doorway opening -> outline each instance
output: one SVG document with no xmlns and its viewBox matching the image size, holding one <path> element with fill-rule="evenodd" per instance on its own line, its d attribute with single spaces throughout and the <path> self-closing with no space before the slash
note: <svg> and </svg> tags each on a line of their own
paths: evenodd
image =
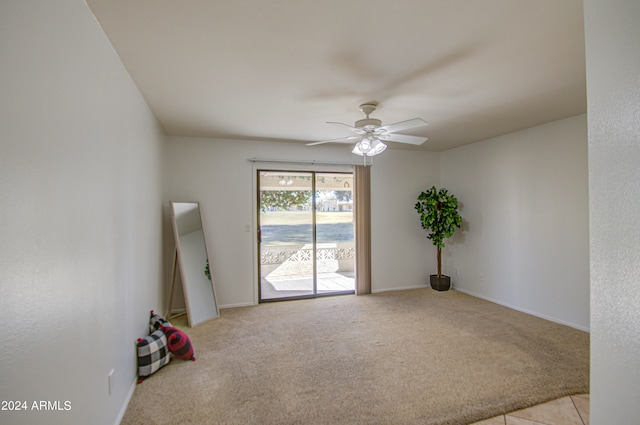
<svg viewBox="0 0 640 425">
<path fill-rule="evenodd" d="M 353 209 L 353 173 L 337 172 L 258 170 L 258 203 L 259 302 L 355 293 L 355 217 Z"/>
</svg>

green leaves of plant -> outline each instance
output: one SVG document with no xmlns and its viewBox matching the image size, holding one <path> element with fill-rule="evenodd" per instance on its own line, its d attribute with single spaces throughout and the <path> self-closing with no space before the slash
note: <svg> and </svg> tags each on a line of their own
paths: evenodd
<svg viewBox="0 0 640 425">
<path fill-rule="evenodd" d="M 427 237 L 431 240 L 433 244 L 439 248 L 445 248 L 444 240 L 452 236 L 457 229 L 461 227 L 461 217 L 457 210 L 458 206 L 458 201 L 456 197 L 448 194 L 447 190 L 443 188 L 439 190 L 433 185 L 431 188 L 423 192 L 418 196 L 415 208 L 420 215 L 421 225 L 428 233 Z"/>
<path fill-rule="evenodd" d="M 211 280 L 210 270 L 209 266 L 209 262 L 207 258 L 206 263 L 206 264 L 204 272 L 205 276 L 209 279 L 207 280 Z"/>
<path fill-rule="evenodd" d="M 279 210 L 287 210 L 296 206 L 309 204 L 311 200 L 311 191 L 270 191 L 262 191 L 260 194 L 260 207 L 262 212 L 267 212 L 271 208 Z"/>
</svg>

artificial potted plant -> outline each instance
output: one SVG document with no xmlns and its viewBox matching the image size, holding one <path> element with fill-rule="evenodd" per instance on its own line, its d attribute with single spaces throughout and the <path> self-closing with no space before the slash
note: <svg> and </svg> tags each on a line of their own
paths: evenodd
<svg viewBox="0 0 640 425">
<path fill-rule="evenodd" d="M 455 196 L 448 194 L 447 190 L 443 188 L 439 190 L 434 186 L 418 196 L 415 208 L 420 215 L 421 225 L 428 233 L 428 237 L 437 248 L 437 275 L 430 275 L 430 284 L 433 289 L 440 291 L 447 291 L 450 287 L 450 277 L 442 274 L 442 264 L 441 251 L 445 246 L 444 240 L 452 236 L 457 229 L 461 227 L 461 217 L 458 211 L 458 201 Z"/>
</svg>

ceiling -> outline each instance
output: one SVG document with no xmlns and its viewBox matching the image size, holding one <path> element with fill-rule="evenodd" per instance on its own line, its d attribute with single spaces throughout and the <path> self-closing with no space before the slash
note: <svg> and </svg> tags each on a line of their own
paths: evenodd
<svg viewBox="0 0 640 425">
<path fill-rule="evenodd" d="M 431 124 L 406 133 L 430 138 L 419 149 L 439 151 L 587 112 L 582 0 L 321 0 L 86 0 L 159 122 L 168 135 L 175 135 L 252 140 L 315 141 L 352 135 L 346 128 L 325 123 L 331 120 L 351 124 L 365 116 L 359 110 L 360 103 L 377 102 L 380 106 L 370 117 L 382 119 L 383 125 L 420 117 Z"/>
</svg>

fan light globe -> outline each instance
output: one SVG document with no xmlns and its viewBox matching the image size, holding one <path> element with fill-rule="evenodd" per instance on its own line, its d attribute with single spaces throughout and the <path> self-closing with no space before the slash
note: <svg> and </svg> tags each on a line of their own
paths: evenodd
<svg viewBox="0 0 640 425">
<path fill-rule="evenodd" d="M 359 149 L 364 153 L 366 153 L 370 151 L 372 146 L 372 144 L 369 139 L 365 138 L 363 138 L 359 144 Z"/>
<path fill-rule="evenodd" d="M 369 156 L 372 156 L 377 155 L 383 152 L 387 147 L 388 146 L 379 140 L 377 138 L 372 146 L 372 150 L 369 152 Z"/>
</svg>

